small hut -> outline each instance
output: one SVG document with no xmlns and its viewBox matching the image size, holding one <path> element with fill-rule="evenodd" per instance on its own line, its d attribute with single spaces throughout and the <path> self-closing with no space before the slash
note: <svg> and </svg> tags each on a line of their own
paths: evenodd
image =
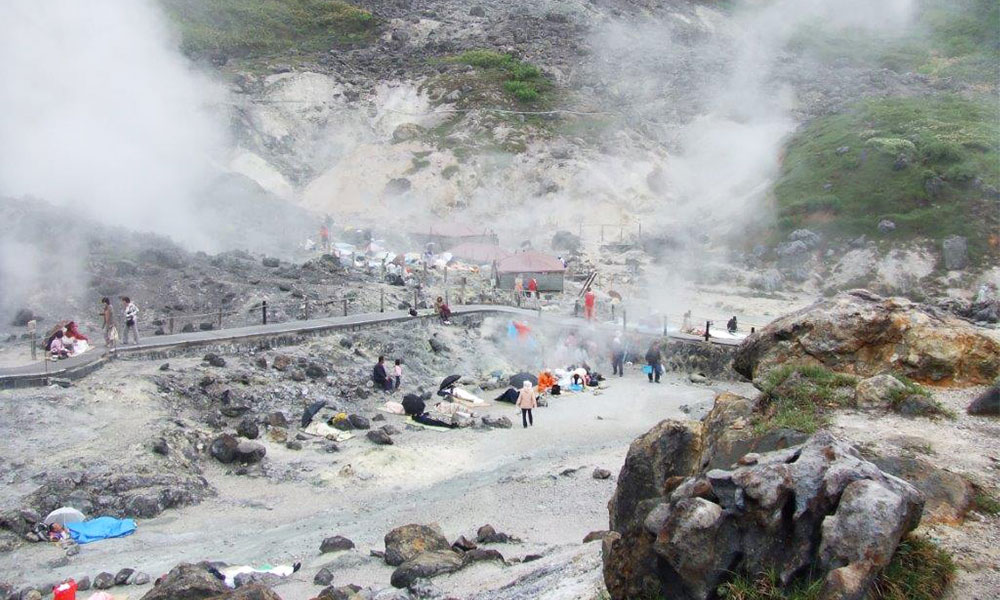
<svg viewBox="0 0 1000 600">
<path fill-rule="evenodd" d="M 537 281 L 539 292 L 562 292 L 564 288 L 564 277 L 566 269 L 557 257 L 531 250 L 513 254 L 499 261 L 497 267 L 497 272 L 499 281 L 498 286 L 504 289 L 514 289 L 516 277 L 521 276 L 526 291 L 528 286 L 528 282 L 532 277 Z"/>
</svg>

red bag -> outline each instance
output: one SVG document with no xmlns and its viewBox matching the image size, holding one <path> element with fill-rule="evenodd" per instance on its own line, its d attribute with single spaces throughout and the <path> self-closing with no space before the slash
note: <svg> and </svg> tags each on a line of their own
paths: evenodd
<svg viewBox="0 0 1000 600">
<path fill-rule="evenodd" d="M 73 579 L 70 579 L 53 589 L 53 600 L 75 600 L 76 596 L 77 584 Z"/>
</svg>

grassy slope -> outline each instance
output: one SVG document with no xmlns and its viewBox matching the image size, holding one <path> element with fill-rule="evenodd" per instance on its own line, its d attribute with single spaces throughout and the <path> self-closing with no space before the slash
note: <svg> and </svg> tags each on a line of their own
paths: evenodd
<svg viewBox="0 0 1000 600">
<path fill-rule="evenodd" d="M 193 56 L 221 54 L 225 56 L 250 57 L 274 56 L 289 53 L 305 53 L 323 51 L 340 45 L 367 41 L 372 36 L 376 23 L 371 13 L 339 0 L 158 0 L 165 12 L 179 28 L 184 52 Z"/>
<path fill-rule="evenodd" d="M 969 235 L 974 256 L 982 256 L 997 225 L 996 204 L 983 190 L 984 186 L 1000 187 L 1000 131 L 996 101 L 997 65 L 1000 60 L 1000 4 L 992 0 L 922 0 L 919 32 L 885 47 L 861 36 L 835 39 L 813 31 L 796 41 L 796 46 L 823 59 L 845 59 L 871 67 L 921 73 L 933 79 L 947 78 L 964 85 L 963 96 L 944 94 L 922 97 L 892 97 L 864 100 L 847 112 L 817 119 L 799 131 L 787 146 L 782 176 L 775 188 L 781 230 L 805 226 L 847 235 L 873 232 L 881 217 L 892 219 L 897 225 L 897 238 L 925 237 L 938 238 L 953 234 Z M 908 161 L 907 168 L 893 169 L 901 153 Z M 844 146 L 848 152 L 837 153 Z"/>
</svg>

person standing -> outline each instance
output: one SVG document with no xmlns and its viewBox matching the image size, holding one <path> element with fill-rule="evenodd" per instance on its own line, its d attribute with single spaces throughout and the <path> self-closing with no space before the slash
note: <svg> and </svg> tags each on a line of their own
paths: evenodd
<svg viewBox="0 0 1000 600">
<path fill-rule="evenodd" d="M 533 277 L 531 277 L 528 282 L 528 292 L 527 296 L 530 298 L 533 294 L 536 298 L 540 298 L 538 291 L 538 285 L 537 280 Z"/>
<path fill-rule="evenodd" d="M 529 425 L 533 426 L 532 409 L 537 407 L 537 395 L 531 382 L 526 380 L 523 384 L 517 399 L 516 406 L 521 409 L 523 426 L 526 429 Z"/>
<path fill-rule="evenodd" d="M 624 347 L 620 338 L 615 337 L 612 343 L 612 357 L 613 374 L 616 375 L 623 376 L 623 372 L 625 353 Z"/>
<path fill-rule="evenodd" d="M 649 368 L 648 375 L 649 382 L 653 382 L 660 383 L 660 378 L 663 371 L 660 348 L 659 342 L 653 342 L 649 348 L 645 356 L 646 361 Z"/>
<path fill-rule="evenodd" d="M 514 290 L 515 294 L 519 299 L 523 294 L 523 278 L 519 275 L 515 277 L 514 286 Z"/>
<path fill-rule="evenodd" d="M 101 316 L 103 320 L 102 324 L 106 346 L 112 348 L 114 344 L 114 338 L 117 337 L 114 326 L 114 319 L 112 303 L 108 297 L 101 298 Z"/>
<path fill-rule="evenodd" d="M 127 295 L 120 298 L 125 306 L 123 315 L 125 320 L 125 330 L 123 338 L 123 345 L 127 345 L 130 331 L 133 334 L 136 346 L 139 342 L 137 322 L 137 318 L 139 311 L 137 307 Z"/>
<path fill-rule="evenodd" d="M 585 318 L 588 320 L 593 320 L 595 315 L 596 301 L 596 295 L 589 286 L 584 296 Z"/>
<path fill-rule="evenodd" d="M 396 359 L 394 365 L 394 376 L 395 378 L 394 389 L 398 390 L 401 385 L 402 367 L 401 363 L 401 359 Z"/>
</svg>

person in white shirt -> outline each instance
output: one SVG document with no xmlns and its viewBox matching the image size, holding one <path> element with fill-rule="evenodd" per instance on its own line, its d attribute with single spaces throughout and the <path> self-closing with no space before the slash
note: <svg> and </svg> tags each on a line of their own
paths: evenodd
<svg viewBox="0 0 1000 600">
<path fill-rule="evenodd" d="M 135 344 L 139 344 L 139 339 L 137 323 L 137 318 L 139 311 L 136 305 L 126 296 L 122 296 L 121 299 L 125 306 L 123 315 L 125 319 L 125 330 L 122 344 L 127 346 L 129 338 L 130 331 L 134 335 Z"/>
</svg>

